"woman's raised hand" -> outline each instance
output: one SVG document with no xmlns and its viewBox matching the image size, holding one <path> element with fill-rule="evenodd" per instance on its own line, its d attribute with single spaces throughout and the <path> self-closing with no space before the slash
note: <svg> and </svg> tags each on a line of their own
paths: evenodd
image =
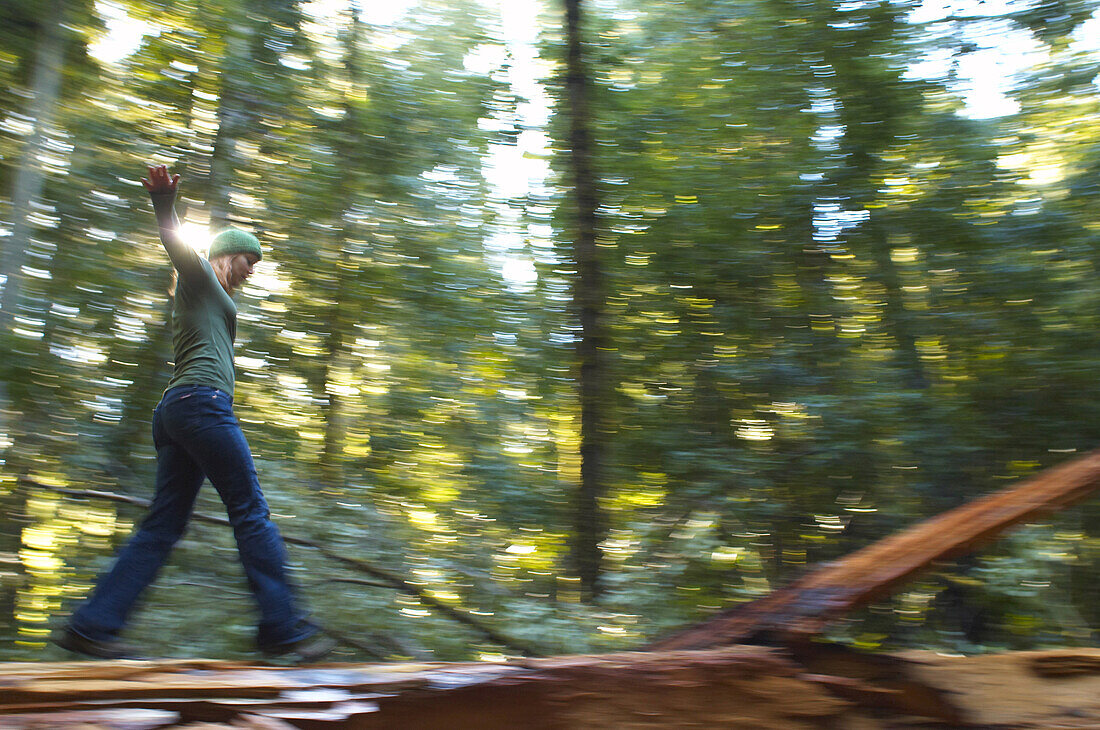
<svg viewBox="0 0 1100 730">
<path fill-rule="evenodd" d="M 166 165 L 152 165 L 148 167 L 149 178 L 141 178 L 142 184 L 150 194 L 158 194 L 175 193 L 180 178 L 179 174 L 170 175 Z"/>
</svg>

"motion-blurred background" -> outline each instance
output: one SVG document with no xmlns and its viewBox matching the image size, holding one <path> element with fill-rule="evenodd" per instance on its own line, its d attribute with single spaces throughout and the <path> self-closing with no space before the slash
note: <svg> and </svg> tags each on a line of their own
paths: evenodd
<svg viewBox="0 0 1100 730">
<path fill-rule="evenodd" d="M 1097 3 L 1089 0 L 923 3 L 882 0 L 583 0 L 584 60 L 567 88 L 565 5 L 559 1 L 5 0 L 0 5 L 0 658 L 61 659 L 46 639 L 131 530 L 152 487 L 151 412 L 171 372 L 167 263 L 140 180 L 147 163 L 166 163 L 183 176 L 178 210 L 197 248 L 226 223 L 257 231 L 266 248 L 259 271 L 239 297 L 237 408 L 277 523 L 288 538 L 298 584 L 318 619 L 343 637 L 342 657 L 500 658 L 525 645 L 550 653 L 622 649 L 772 590 L 814 565 L 1100 445 L 1100 109 Z M 962 652 L 1092 643 L 1100 623 L 1100 505 L 1093 501 L 1026 528 L 836 626 L 834 638 L 865 648 L 929 647 Z M 160 656 L 250 656 L 254 616 L 228 527 L 196 520 L 136 618 L 127 638 Z M 220 516 L 216 494 L 206 487 L 196 511 Z M 495 637 L 430 605 L 433 600 L 500 634 Z"/>
</svg>

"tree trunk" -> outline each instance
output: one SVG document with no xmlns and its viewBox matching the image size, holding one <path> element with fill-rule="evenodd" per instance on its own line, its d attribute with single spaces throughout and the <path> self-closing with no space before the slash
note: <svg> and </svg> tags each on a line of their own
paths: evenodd
<svg viewBox="0 0 1100 730">
<path fill-rule="evenodd" d="M 344 450 L 343 445 L 346 429 L 343 399 L 334 383 L 334 379 L 345 359 L 344 355 L 347 349 L 345 333 L 347 326 L 339 306 L 344 299 L 348 275 L 346 266 L 338 266 L 336 275 L 337 279 L 334 300 L 336 304 L 329 317 L 330 329 L 325 341 L 326 359 L 323 381 L 322 410 L 324 421 L 324 434 L 319 466 L 320 475 L 324 486 L 335 489 L 343 489 L 345 482 L 343 467 Z M 346 245 L 341 255 L 342 262 L 347 262 Z"/>
<path fill-rule="evenodd" d="M 593 166 L 589 111 L 590 84 L 584 62 L 581 32 L 582 16 L 580 0 L 565 0 L 567 49 L 565 99 L 569 122 L 569 152 L 576 220 L 574 253 L 577 269 L 573 293 L 573 303 L 580 320 L 580 338 L 577 344 L 581 419 L 580 450 L 580 483 L 574 503 L 574 536 L 571 551 L 572 566 L 580 579 L 582 597 L 590 599 L 598 596 L 602 553 L 600 546 L 606 531 L 606 520 L 599 503 L 605 491 L 609 423 L 604 410 L 609 406 L 605 354 L 606 349 L 603 318 L 604 284 L 596 241 L 598 200 L 597 179 Z"/>
<path fill-rule="evenodd" d="M 163 303 L 164 321 L 154 325 L 149 337 L 136 354 L 131 382 L 123 399 L 123 414 L 111 440 L 110 450 L 115 458 L 131 470 L 135 470 L 137 463 L 134 458 L 135 447 L 147 448 L 151 414 L 170 378 L 172 370 L 167 361 L 172 357 L 171 299 Z M 164 279 L 167 288 L 170 278 L 167 274 Z"/>
<path fill-rule="evenodd" d="M 11 196 L 11 213 L 12 229 L 6 245 L 0 249 L 0 271 L 5 277 L 0 303 L 0 341 L 13 336 L 15 318 L 22 296 L 24 277 L 22 270 L 29 246 L 32 227 L 29 218 L 34 201 L 41 197 L 47 176 L 38 159 L 46 146 L 48 129 L 59 105 L 65 50 L 64 30 L 66 3 L 61 0 L 52 0 L 42 14 L 41 36 L 38 43 L 32 80 L 31 96 L 26 115 L 33 123 L 33 129 L 26 142 L 14 173 Z M 0 433 L 10 433 L 11 397 L 7 387 L 10 370 L 0 378 Z M 9 359 L 13 356 L 10 348 L 5 346 Z M 13 367 L 13 362 L 8 362 L 5 369 Z"/>
<path fill-rule="evenodd" d="M 348 173 L 339 177 L 334 195 L 333 223 L 339 230 L 339 260 L 333 271 L 335 282 L 332 296 L 333 304 L 328 313 L 329 332 L 325 341 L 326 360 L 321 383 L 322 413 L 324 421 L 324 434 L 318 470 L 323 484 L 331 488 L 342 489 L 345 484 L 344 459 L 344 441 L 347 429 L 346 413 L 347 405 L 333 383 L 342 363 L 347 362 L 349 341 L 353 340 L 354 322 L 349 319 L 346 309 L 357 276 L 349 249 L 360 228 L 355 214 L 355 193 L 364 187 L 363 165 L 357 163 L 361 150 L 359 132 L 365 125 L 359 105 L 345 102 L 343 118 L 336 124 L 336 156 L 351 168 Z M 350 29 L 345 38 L 345 62 L 348 78 L 353 85 L 367 85 L 361 46 L 364 30 L 357 12 L 352 11 L 348 20 Z"/>
<path fill-rule="evenodd" d="M 48 130 L 59 104 L 65 49 L 64 29 L 66 4 L 60 0 L 53 0 L 42 15 L 43 23 L 35 60 L 30 100 L 27 115 L 33 122 L 33 129 L 26 142 L 14 176 L 12 194 L 12 233 L 4 250 L 0 268 L 6 278 L 0 303 L 0 331 L 10 333 L 22 293 L 23 276 L 22 271 L 32 227 L 29 219 L 34 201 L 41 197 L 47 176 L 38 159 L 46 147 Z"/>
<path fill-rule="evenodd" d="M 879 283 L 884 288 L 885 302 L 885 322 L 892 329 L 897 348 L 895 362 L 900 372 L 903 385 L 908 388 L 919 390 L 926 389 L 929 385 L 917 348 L 912 316 L 905 306 L 901 280 L 891 253 L 886 229 L 882 221 L 877 219 L 873 210 L 870 218 L 867 222 L 869 241 Z"/>
<path fill-rule="evenodd" d="M 249 37 L 255 32 L 250 21 L 230 19 L 226 22 L 229 28 L 225 46 L 227 57 L 223 60 L 221 75 L 222 83 L 219 95 L 217 114 L 218 126 L 213 144 L 206 195 L 206 206 L 209 212 L 209 224 L 211 233 L 215 233 L 228 224 L 231 217 L 231 181 L 235 178 L 234 158 L 237 138 L 246 127 L 247 103 L 239 87 L 239 81 L 235 78 L 236 66 L 249 56 Z"/>
</svg>

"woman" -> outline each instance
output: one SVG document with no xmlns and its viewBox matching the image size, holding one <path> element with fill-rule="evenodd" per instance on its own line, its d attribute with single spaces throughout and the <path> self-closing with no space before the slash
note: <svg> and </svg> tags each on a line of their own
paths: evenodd
<svg viewBox="0 0 1100 730">
<path fill-rule="evenodd" d="M 208 476 L 225 505 L 248 582 L 259 607 L 258 647 L 267 654 L 290 654 L 305 662 L 321 657 L 333 648 L 333 642 L 299 612 L 287 574 L 285 550 L 281 536 L 269 518 L 269 510 L 260 488 L 249 448 L 231 407 L 234 384 L 233 344 L 236 328 L 236 310 L 231 295 L 252 273 L 263 252 L 256 237 L 232 228 L 215 236 L 206 261 L 181 239 L 173 207 L 179 178 L 162 165 L 149 167 L 149 178 L 141 180 L 152 199 L 160 230 L 160 237 L 178 276 L 172 314 L 175 371 L 153 416 L 153 433 L 157 456 L 156 491 L 147 516 L 110 571 L 101 578 L 91 597 L 77 608 L 56 642 L 65 649 L 102 658 L 123 658 L 131 652 L 116 638 L 143 589 L 150 584 L 184 531 L 201 483 Z"/>
</svg>

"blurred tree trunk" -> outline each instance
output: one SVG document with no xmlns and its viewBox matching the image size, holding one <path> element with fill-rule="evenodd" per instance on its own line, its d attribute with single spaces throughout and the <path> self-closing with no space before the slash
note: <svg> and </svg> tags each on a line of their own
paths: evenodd
<svg viewBox="0 0 1100 730">
<path fill-rule="evenodd" d="M 171 374 L 168 360 L 172 357 L 171 310 L 171 299 L 164 303 L 164 320 L 153 326 L 149 337 L 137 353 L 132 371 L 134 375 L 123 399 L 123 413 L 112 439 L 111 448 L 114 458 L 133 471 L 137 466 L 134 456 L 135 448 L 147 444 L 150 437 L 148 431 L 152 411 L 158 402 Z M 164 279 L 167 284 L 170 278 L 166 275 Z"/>
<path fill-rule="evenodd" d="M 874 267 L 871 277 L 882 287 L 885 307 L 881 325 L 895 341 L 894 364 L 903 387 L 919 390 L 927 389 L 928 383 L 916 344 L 918 336 L 916 318 L 906 309 L 900 274 L 891 256 L 891 234 L 906 231 L 883 202 L 881 189 L 883 176 L 890 170 L 890 151 L 900 139 L 914 134 L 923 113 L 919 96 L 903 77 L 903 67 L 897 59 L 907 30 L 904 15 L 899 8 L 883 5 L 867 12 L 859 30 L 860 37 L 851 45 L 830 41 L 824 56 L 835 72 L 832 91 L 840 105 L 839 118 L 844 130 L 839 143 L 844 163 L 834 181 L 842 196 L 847 195 L 870 215 L 868 219 L 852 229 L 851 240 L 860 242 Z M 838 32 L 834 22 L 845 14 L 833 7 L 824 16 L 826 39 L 834 38 Z"/>
<path fill-rule="evenodd" d="M 354 320 L 345 309 L 357 272 L 351 260 L 350 249 L 358 228 L 355 202 L 357 193 L 363 189 L 364 163 L 360 162 L 361 132 L 365 127 L 362 107 L 348 96 L 344 96 L 343 114 L 334 129 L 337 158 L 347 165 L 347 173 L 338 177 L 333 202 L 333 224 L 339 232 L 337 260 L 332 272 L 332 304 L 328 315 L 329 331 L 325 338 L 325 358 L 320 385 L 321 408 L 324 430 L 319 465 L 320 480 L 329 488 L 342 489 L 345 483 L 344 464 L 344 440 L 346 432 L 345 404 L 337 380 L 343 364 L 347 362 L 348 342 L 354 326 Z M 353 7 L 348 16 L 347 33 L 343 36 L 347 79 L 352 88 L 366 90 L 365 64 L 361 46 L 363 40 L 363 24 Z"/>
<path fill-rule="evenodd" d="M 47 130 L 59 106 L 66 42 L 64 28 L 66 4 L 63 0 L 51 0 L 47 11 L 43 13 L 31 82 L 30 97 L 25 114 L 32 121 L 33 129 L 25 143 L 13 177 L 11 196 L 11 235 L 6 238 L 7 245 L 0 248 L 0 271 L 5 277 L 0 303 L 0 338 L 11 338 L 15 319 L 22 295 L 24 276 L 22 272 L 32 228 L 29 218 L 35 201 L 41 197 L 47 176 L 38 159 L 47 145 Z M 0 380 L 0 433 L 9 434 L 10 393 L 8 387 L 14 363 L 9 361 Z M 12 357 L 12 349 L 5 347 L 8 357 Z"/>
<path fill-rule="evenodd" d="M 325 341 L 324 390 L 321 409 L 324 423 L 324 431 L 320 461 L 320 475 L 325 486 L 342 490 L 345 481 L 343 468 L 344 450 L 343 446 L 346 429 L 345 405 L 336 379 L 346 358 L 348 333 L 353 325 L 342 312 L 341 303 L 345 298 L 353 273 L 347 252 L 347 243 L 343 244 L 335 275 L 334 307 L 331 313 L 330 330 Z M 349 238 L 348 229 L 355 225 L 349 222 L 341 238 L 342 243 Z"/>
<path fill-rule="evenodd" d="M 217 113 L 218 124 L 209 165 L 209 176 L 206 182 L 206 206 L 209 213 L 209 224 L 211 233 L 215 233 L 226 226 L 230 220 L 231 202 L 230 192 L 235 174 L 233 162 L 237 139 L 247 129 L 249 112 L 246 95 L 247 79 L 237 78 L 237 67 L 248 65 L 250 40 L 254 32 L 251 20 L 241 20 L 231 16 L 227 21 L 228 28 L 225 43 L 226 57 L 223 62 L 220 77 L 222 83 L 219 95 Z"/>
<path fill-rule="evenodd" d="M 580 451 L 580 483 L 574 506 L 574 534 L 571 552 L 572 566 L 580 578 L 582 597 L 592 598 L 598 595 L 601 564 L 601 543 L 606 531 L 606 520 L 599 502 L 606 489 L 608 419 L 605 412 L 609 405 L 604 316 L 605 285 L 596 243 L 598 198 L 597 177 L 594 171 L 590 111 L 590 84 L 583 54 L 581 1 L 565 0 L 567 46 L 565 96 L 569 125 L 569 163 L 572 175 L 573 204 L 575 208 L 574 255 L 577 266 L 572 301 L 580 319 L 580 338 L 577 344 L 581 418 Z"/>
<path fill-rule="evenodd" d="M 43 192 L 46 174 L 38 159 L 47 145 L 47 131 L 59 105 L 66 44 L 64 25 L 67 4 L 61 0 L 51 0 L 49 7 L 43 14 L 31 83 L 30 98 L 25 116 L 31 120 L 34 128 L 24 144 L 21 161 L 17 164 L 12 187 L 12 231 L 0 262 L 0 269 L 6 278 L 0 305 L 0 332 L 10 332 L 22 292 L 23 275 L 22 270 L 31 231 L 30 216 L 34 202 Z"/>
<path fill-rule="evenodd" d="M 912 313 L 905 307 L 901 278 L 891 254 L 891 246 L 889 240 L 889 224 L 881 219 L 881 210 L 872 210 L 869 220 L 862 225 L 866 227 L 871 256 L 875 265 L 877 279 L 884 292 L 885 302 L 885 322 L 891 327 L 896 349 L 894 361 L 904 386 L 916 390 L 927 389 L 929 382 L 925 373 L 917 346 L 917 338 Z M 869 180 L 875 172 L 868 167 L 863 169 Z"/>
</svg>

